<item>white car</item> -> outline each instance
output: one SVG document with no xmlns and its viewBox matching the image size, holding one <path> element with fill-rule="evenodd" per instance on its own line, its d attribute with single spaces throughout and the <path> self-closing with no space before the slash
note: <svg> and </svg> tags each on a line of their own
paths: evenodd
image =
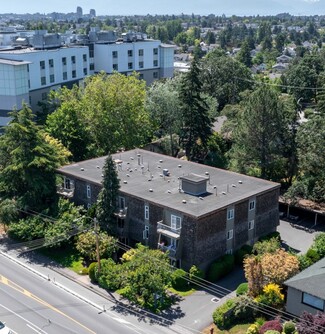
<svg viewBox="0 0 325 334">
<path fill-rule="evenodd" d="M 13 334 L 15 333 L 4 324 L 4 323 L 0 321 L 0 334 Z"/>
</svg>

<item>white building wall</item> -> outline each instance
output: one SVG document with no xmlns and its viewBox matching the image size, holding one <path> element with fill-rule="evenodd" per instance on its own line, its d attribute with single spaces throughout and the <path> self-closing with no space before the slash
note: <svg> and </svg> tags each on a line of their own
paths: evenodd
<svg viewBox="0 0 325 334">
<path fill-rule="evenodd" d="M 143 71 L 155 69 L 160 69 L 160 41 L 152 40 L 145 40 L 147 41 L 125 42 L 119 42 L 112 44 L 95 44 L 94 54 L 95 72 L 105 71 L 106 73 L 110 74 L 114 71 L 114 64 L 118 66 L 115 68 L 118 72 L 125 73 L 136 71 L 141 73 Z M 114 58 L 114 52 L 116 56 L 117 51 L 117 58 Z M 143 56 L 139 55 L 139 53 L 143 52 Z M 132 57 L 130 54 L 131 51 Z"/>
<path fill-rule="evenodd" d="M 89 74 L 89 56 L 88 47 L 84 46 L 80 47 L 76 47 L 62 48 L 50 50 L 38 50 L 28 49 L 9 51 L 0 51 L 0 58 L 28 61 L 32 63 L 29 66 L 29 90 L 35 90 L 58 85 L 71 81 L 75 81 L 83 79 L 87 75 Z M 66 65 L 62 62 L 64 57 L 66 60 Z M 43 61 L 44 66 L 40 66 Z"/>
</svg>

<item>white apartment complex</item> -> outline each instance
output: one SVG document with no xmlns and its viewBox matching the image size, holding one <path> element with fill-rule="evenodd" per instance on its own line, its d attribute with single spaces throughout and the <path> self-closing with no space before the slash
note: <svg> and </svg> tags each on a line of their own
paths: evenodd
<svg viewBox="0 0 325 334">
<path fill-rule="evenodd" d="M 10 48 L 0 49 L 0 127 L 6 125 L 9 120 L 8 113 L 15 108 L 20 109 L 23 102 L 28 103 L 34 112 L 40 109 L 39 103 L 46 100 L 48 92 L 64 86 L 72 87 L 73 84 L 79 84 L 86 76 L 103 71 L 110 74 L 115 71 L 129 76 L 135 71 L 139 73 L 139 77 L 150 84 L 155 80 L 173 76 L 173 67 L 174 45 L 163 45 L 160 41 L 147 39 L 141 34 L 128 33 L 121 39 L 116 39 L 114 33 L 101 34 L 106 38 L 100 39 L 101 32 L 93 34 L 90 40 L 83 39 L 83 43 L 61 46 L 61 37 L 56 34 L 48 34 L 42 32 L 34 35 L 33 40 L 35 47 L 18 46 Z"/>
</svg>

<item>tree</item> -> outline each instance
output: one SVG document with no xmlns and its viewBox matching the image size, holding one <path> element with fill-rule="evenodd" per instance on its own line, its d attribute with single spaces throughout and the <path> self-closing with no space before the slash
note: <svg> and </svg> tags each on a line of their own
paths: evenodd
<svg viewBox="0 0 325 334">
<path fill-rule="evenodd" d="M 11 199 L 5 199 L 1 201 L 0 202 L 0 223 L 3 224 L 5 231 L 11 223 L 17 222 L 19 216 L 18 211 L 15 200 Z"/>
<path fill-rule="evenodd" d="M 285 141 L 288 136 L 288 126 L 285 121 L 284 109 L 283 105 L 279 99 L 277 93 L 265 85 L 262 85 L 250 95 L 244 105 L 244 109 L 239 118 L 237 127 L 233 130 L 233 139 L 234 143 L 230 152 L 231 161 L 230 162 L 231 168 L 237 171 L 267 179 L 279 180 L 284 176 L 287 162 L 283 154 L 285 146 Z"/>
<path fill-rule="evenodd" d="M 62 88 L 62 92 L 58 93 L 65 96 L 65 98 L 55 112 L 54 112 L 47 117 L 46 124 L 46 131 L 52 136 L 60 140 L 63 145 L 72 153 L 74 161 L 80 161 L 86 159 L 89 153 L 90 139 L 91 136 L 88 129 L 82 121 L 81 109 L 77 100 L 73 98 L 77 88 L 76 86 L 70 91 L 66 88 Z M 72 98 L 69 98 L 69 94 Z"/>
<path fill-rule="evenodd" d="M 39 212 L 50 207 L 55 208 L 57 199 L 56 188 L 56 180 L 55 171 L 65 160 L 57 145 L 46 141 L 46 135 L 36 125 L 33 121 L 33 115 L 31 110 L 25 104 L 21 111 L 13 111 L 11 114 L 12 120 L 6 128 L 4 135 L 0 137 L 0 196 L 3 198 L 12 198 L 16 199 L 18 207 L 29 208 Z"/>
<path fill-rule="evenodd" d="M 78 235 L 75 244 L 77 249 L 83 257 L 90 261 L 96 261 L 97 257 L 96 237 L 95 233 L 98 233 L 99 245 L 98 249 L 100 257 L 104 257 L 108 258 L 112 256 L 112 255 L 117 249 L 117 240 L 111 236 L 107 235 L 107 233 L 98 231 L 94 233 L 93 231 L 89 231 Z"/>
<path fill-rule="evenodd" d="M 250 49 L 247 41 L 245 41 L 242 45 L 240 50 L 237 55 L 236 59 L 247 67 L 250 68 L 252 65 L 252 58 L 250 54 Z"/>
<path fill-rule="evenodd" d="M 199 69 L 197 60 L 195 58 L 191 65 L 190 71 L 183 76 L 179 92 L 179 96 L 181 103 L 182 120 L 183 124 L 181 134 L 181 140 L 184 145 L 186 157 L 190 160 L 194 159 L 195 146 L 199 144 L 203 147 L 206 147 L 209 137 L 211 134 L 212 123 L 208 113 L 208 107 L 201 95 L 202 93 L 202 86 L 199 77 Z"/>
<path fill-rule="evenodd" d="M 279 239 L 277 238 L 271 238 L 270 240 L 260 241 L 256 242 L 253 247 L 253 252 L 257 254 L 262 254 L 269 253 L 273 254 L 274 253 L 279 249 L 281 248 L 281 244 Z"/>
<path fill-rule="evenodd" d="M 149 87 L 147 95 L 146 106 L 150 116 L 152 125 L 156 130 L 159 137 L 166 135 L 169 135 L 171 146 L 171 155 L 174 156 L 175 151 L 173 145 L 173 134 L 180 132 L 181 124 L 181 118 L 180 101 L 178 93 L 177 94 L 178 78 L 168 79 L 164 82 L 158 81 Z"/>
<path fill-rule="evenodd" d="M 209 52 L 206 58 L 201 61 L 201 66 L 200 77 L 202 84 L 202 88 L 204 92 L 214 97 L 217 101 L 219 105 L 219 110 L 222 110 L 226 104 L 234 104 L 240 102 L 240 93 L 248 89 L 252 89 L 253 83 L 251 72 L 248 68 L 237 60 L 225 55 L 217 49 L 216 50 Z"/>
<path fill-rule="evenodd" d="M 257 296 L 262 292 L 264 284 L 264 280 L 260 258 L 261 257 L 255 256 L 247 256 L 244 260 L 243 262 L 244 266 L 245 277 L 248 283 L 248 290 L 249 294 L 253 297 Z"/>
<path fill-rule="evenodd" d="M 99 194 L 98 198 L 97 207 L 97 216 L 100 226 L 107 230 L 114 232 L 114 227 L 116 222 L 116 218 L 114 214 L 116 213 L 119 187 L 119 181 L 116 169 L 116 166 L 110 155 L 108 155 L 105 161 L 103 168 L 103 185 L 102 189 Z"/>
</svg>

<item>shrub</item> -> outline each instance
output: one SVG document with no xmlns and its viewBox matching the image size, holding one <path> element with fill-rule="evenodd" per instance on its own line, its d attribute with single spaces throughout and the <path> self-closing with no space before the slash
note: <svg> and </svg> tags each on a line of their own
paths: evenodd
<svg viewBox="0 0 325 334">
<path fill-rule="evenodd" d="M 251 324 L 253 325 L 249 325 L 251 326 L 247 329 L 246 334 L 259 334 L 259 326 L 256 324 Z"/>
<path fill-rule="evenodd" d="M 295 324 L 291 321 L 286 321 L 283 326 L 283 330 L 284 334 L 294 334 L 296 330 Z"/>
<path fill-rule="evenodd" d="M 319 254 L 318 255 L 317 251 L 311 248 L 307 250 L 306 256 L 309 260 L 310 258 L 311 263 L 313 263 L 317 262 L 321 258 Z"/>
<path fill-rule="evenodd" d="M 314 241 L 312 247 L 320 256 L 321 258 L 325 257 L 325 233 L 319 233 L 314 239 Z"/>
<path fill-rule="evenodd" d="M 178 269 L 174 271 L 172 275 L 172 287 L 176 290 L 182 291 L 187 290 L 189 289 L 189 285 L 187 279 L 186 281 L 187 272 L 182 269 Z"/>
<path fill-rule="evenodd" d="M 88 267 L 84 267 L 83 269 L 82 267 L 81 274 L 84 275 L 88 275 L 89 270 Z"/>
<path fill-rule="evenodd" d="M 274 232 L 272 232 L 268 234 L 265 236 L 260 237 L 259 240 L 260 241 L 265 241 L 269 240 L 273 238 L 278 238 L 276 239 L 281 240 L 280 233 L 276 231 Z"/>
<path fill-rule="evenodd" d="M 191 281 L 192 284 L 198 283 L 199 286 L 201 282 L 200 278 L 201 279 L 204 279 L 205 275 L 205 272 L 200 269 L 194 265 L 190 268 L 189 273 L 189 277 Z"/>
<path fill-rule="evenodd" d="M 248 284 L 246 281 L 245 283 L 241 283 L 237 288 L 236 291 L 236 295 L 239 296 L 245 294 L 247 294 L 248 290 Z"/>
<path fill-rule="evenodd" d="M 267 321 L 262 317 L 258 317 L 260 318 L 256 318 L 255 323 L 256 325 L 257 323 L 258 327 L 260 327 Z"/>
<path fill-rule="evenodd" d="M 270 283 L 263 288 L 263 294 L 259 295 L 255 300 L 256 300 L 256 302 L 265 304 L 269 306 L 276 307 L 280 306 L 283 304 L 284 300 L 284 296 L 281 292 L 281 290 L 280 286 L 276 284 Z"/>
<path fill-rule="evenodd" d="M 234 265 L 234 256 L 232 255 L 224 255 L 219 259 L 211 264 L 211 265 L 208 271 L 207 278 L 210 282 L 214 282 L 226 275 L 233 269 Z"/>
<path fill-rule="evenodd" d="M 88 274 L 91 281 L 92 282 L 97 282 L 96 271 L 97 267 L 96 269 L 97 262 L 93 262 L 89 265 L 88 270 Z"/>
<path fill-rule="evenodd" d="M 282 326 L 279 320 L 275 319 L 277 320 L 274 320 L 268 321 L 263 324 L 260 329 L 260 334 L 265 334 L 267 331 L 272 330 L 278 331 L 280 334 L 282 331 Z"/>
<path fill-rule="evenodd" d="M 312 265 L 312 261 L 311 260 L 306 254 L 301 254 L 303 255 L 298 255 L 299 267 L 299 268 L 301 271 L 307 268 L 311 265 Z"/>
<path fill-rule="evenodd" d="M 233 317 L 225 317 L 225 314 L 234 308 L 235 304 L 235 300 L 233 299 L 229 299 L 222 305 L 216 309 L 213 313 L 213 320 L 216 325 L 219 329 L 224 329 L 228 328 L 232 325 L 233 319 Z"/>
<path fill-rule="evenodd" d="M 254 304 L 254 303 L 249 296 L 245 295 L 241 295 L 235 299 L 235 304 L 234 311 L 233 315 L 234 315 L 236 322 L 240 323 L 244 321 L 246 322 L 251 321 L 254 319 L 255 313 L 255 306 L 257 305 L 251 305 Z"/>
<path fill-rule="evenodd" d="M 242 265 L 243 263 L 243 261 L 246 255 L 250 255 L 252 252 L 253 247 L 249 245 L 245 245 L 240 248 L 240 249 L 236 251 L 234 255 L 235 257 L 235 263 L 239 265 Z"/>
</svg>

